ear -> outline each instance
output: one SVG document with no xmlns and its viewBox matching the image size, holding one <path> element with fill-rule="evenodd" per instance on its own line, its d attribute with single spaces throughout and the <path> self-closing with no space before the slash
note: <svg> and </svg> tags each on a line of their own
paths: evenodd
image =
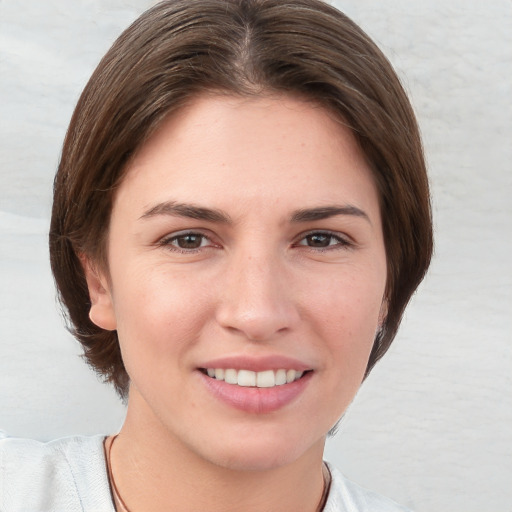
<svg viewBox="0 0 512 512">
<path fill-rule="evenodd" d="M 104 273 L 100 272 L 87 256 L 83 255 L 80 258 L 84 271 L 88 288 L 91 303 L 91 307 L 89 313 L 89 318 L 94 324 L 103 329 L 111 331 L 117 329 L 117 323 L 115 315 L 113 302 L 109 283 Z"/>
</svg>

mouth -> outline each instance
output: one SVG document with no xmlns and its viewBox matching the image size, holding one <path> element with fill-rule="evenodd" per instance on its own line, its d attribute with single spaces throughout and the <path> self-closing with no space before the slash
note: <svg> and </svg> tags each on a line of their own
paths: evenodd
<svg viewBox="0 0 512 512">
<path fill-rule="evenodd" d="M 201 368 L 199 370 L 205 375 L 212 379 L 220 381 L 236 386 L 254 388 L 272 388 L 295 382 L 303 378 L 313 370 L 308 370 L 304 371 L 292 369 L 282 369 L 259 371 L 254 371 L 245 369 Z"/>
<path fill-rule="evenodd" d="M 294 402 L 309 386 L 314 370 L 299 361 L 295 361 L 285 357 L 274 356 L 265 358 L 254 359 L 239 357 L 229 357 L 205 363 L 196 369 L 210 393 L 222 402 L 246 413 L 257 414 L 262 414 L 274 412 Z"/>
</svg>

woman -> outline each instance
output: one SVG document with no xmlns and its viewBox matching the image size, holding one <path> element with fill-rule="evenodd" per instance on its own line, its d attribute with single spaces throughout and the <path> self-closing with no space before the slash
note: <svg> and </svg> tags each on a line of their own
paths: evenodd
<svg viewBox="0 0 512 512">
<path fill-rule="evenodd" d="M 50 242 L 52 267 L 62 303 L 88 361 L 128 403 L 126 420 L 119 434 L 107 437 L 66 439 L 47 444 L 16 440 L 2 441 L 3 510 L 89 510 L 270 511 L 404 510 L 393 502 L 358 487 L 321 461 L 326 437 L 348 406 L 361 383 L 392 343 L 405 307 L 429 266 L 432 238 L 428 185 L 417 124 L 406 96 L 389 63 L 367 36 L 340 12 L 317 0 L 170 0 L 154 6 L 121 35 L 99 65 L 80 98 L 68 130 L 55 183 Z"/>
</svg>

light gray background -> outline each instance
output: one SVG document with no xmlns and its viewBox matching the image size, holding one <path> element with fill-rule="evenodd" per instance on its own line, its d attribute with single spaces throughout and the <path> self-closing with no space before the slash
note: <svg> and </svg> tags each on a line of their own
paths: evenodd
<svg viewBox="0 0 512 512">
<path fill-rule="evenodd" d="M 512 261 L 512 144 L 512 3 L 508 0 L 431 0 L 423 2 L 408 0 L 341 0 L 331 2 L 346 12 L 376 40 L 395 65 L 411 95 L 423 131 L 432 182 L 437 242 L 436 255 L 429 276 L 413 301 L 394 346 L 365 383 L 335 437 L 328 444 L 327 457 L 353 479 L 421 512 L 512 512 Z M 121 30 L 154 1 L 147 0 L 0 0 L 0 428 L 12 435 L 33 437 L 44 440 L 71 434 L 111 433 L 121 426 L 124 410 L 111 390 L 100 383 L 78 357 L 79 348 L 63 328 L 55 303 L 46 245 L 52 181 L 66 127 L 79 94 L 95 65 Z"/>
</svg>

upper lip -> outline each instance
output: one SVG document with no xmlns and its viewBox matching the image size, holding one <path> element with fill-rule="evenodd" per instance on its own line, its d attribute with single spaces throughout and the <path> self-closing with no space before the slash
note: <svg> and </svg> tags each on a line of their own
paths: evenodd
<svg viewBox="0 0 512 512">
<path fill-rule="evenodd" d="M 286 369 L 292 369 L 300 371 L 312 370 L 311 366 L 297 359 L 281 355 L 270 355 L 257 357 L 244 355 L 231 355 L 213 359 L 200 364 L 199 368 L 237 369 L 236 370 L 243 369 L 258 372 L 269 370 Z"/>
</svg>

